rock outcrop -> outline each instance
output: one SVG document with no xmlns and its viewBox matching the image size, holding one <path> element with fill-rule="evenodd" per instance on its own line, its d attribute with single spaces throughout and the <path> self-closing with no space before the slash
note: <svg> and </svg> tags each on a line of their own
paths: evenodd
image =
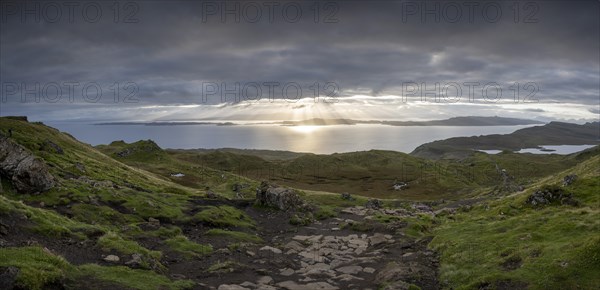
<svg viewBox="0 0 600 290">
<path fill-rule="evenodd" d="M 345 192 L 341 194 L 341 198 L 344 200 L 348 200 L 351 201 L 355 200 L 351 195 L 350 193 Z"/>
<path fill-rule="evenodd" d="M 256 203 L 263 206 L 274 207 L 283 210 L 295 209 L 303 205 L 303 203 L 298 194 L 293 190 L 286 188 L 270 184 L 266 182 L 262 182 L 260 186 L 257 190 L 256 197 Z"/>
<path fill-rule="evenodd" d="M 578 176 L 574 174 L 572 174 L 565 176 L 563 179 L 563 186 L 569 186 L 577 180 Z"/>
<path fill-rule="evenodd" d="M 18 192 L 27 194 L 44 192 L 54 187 L 55 181 L 53 177 L 49 172 L 47 167 L 44 161 L 36 157 L 24 147 L 4 136 L 0 136 L 0 175 L 4 178 L 9 179 Z"/>
<path fill-rule="evenodd" d="M 565 204 L 572 205 L 576 206 L 578 203 L 572 196 L 570 193 L 566 192 L 561 188 L 557 186 L 544 186 L 533 193 L 527 198 L 526 203 L 535 206 L 541 206 L 555 204 Z"/>
<path fill-rule="evenodd" d="M 47 140 L 41 145 L 40 149 L 41 151 L 45 151 L 54 153 L 62 155 L 64 154 L 64 150 L 58 145 L 50 140 Z"/>
<path fill-rule="evenodd" d="M 366 208 L 373 209 L 378 209 L 382 208 L 382 203 L 380 200 L 376 199 L 370 198 L 367 202 L 365 206 Z"/>
</svg>

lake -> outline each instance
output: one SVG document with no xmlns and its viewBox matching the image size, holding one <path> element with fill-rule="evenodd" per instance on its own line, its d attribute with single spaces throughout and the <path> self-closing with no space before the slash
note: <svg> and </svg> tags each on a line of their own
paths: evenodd
<svg viewBox="0 0 600 290">
<path fill-rule="evenodd" d="M 538 148 L 525 148 L 514 152 L 517 153 L 522 153 L 543 154 L 554 154 L 565 155 L 574 153 L 579 152 L 593 147 L 597 145 L 543 145 Z M 477 150 L 489 154 L 497 154 L 502 152 L 502 150 Z"/>
<path fill-rule="evenodd" d="M 585 150 L 593 147 L 596 145 L 543 145 L 538 148 L 525 148 L 515 152 L 519 153 L 523 153 L 544 154 L 559 154 L 564 155 L 573 153 Z"/>
<path fill-rule="evenodd" d="M 224 126 L 208 125 L 184 125 L 158 126 L 136 125 L 98 125 L 67 122 L 48 122 L 48 125 L 69 133 L 78 139 L 92 145 L 107 144 L 116 140 L 123 140 L 129 143 L 144 139 L 152 139 L 163 148 L 191 149 L 198 148 L 205 148 L 209 149 L 224 148 L 282 150 L 300 152 L 310 152 L 320 154 L 326 154 L 369 150 L 374 149 L 391 150 L 409 153 L 421 144 L 433 141 L 452 137 L 497 134 L 506 134 L 522 128 L 530 127 L 534 125 L 508 126 L 393 126 L 375 124 L 312 126 L 247 125 Z"/>
</svg>

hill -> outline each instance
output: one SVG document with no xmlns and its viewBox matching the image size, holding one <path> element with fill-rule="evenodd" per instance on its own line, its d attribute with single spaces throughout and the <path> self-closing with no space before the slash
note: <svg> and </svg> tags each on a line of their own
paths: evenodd
<svg viewBox="0 0 600 290">
<path fill-rule="evenodd" d="M 168 150 L 169 155 L 181 162 L 191 162 L 196 167 L 213 169 L 254 180 L 268 180 L 284 185 L 305 190 L 355 194 L 369 197 L 414 200 L 460 199 L 479 190 L 487 190 L 502 194 L 526 187 L 538 178 L 561 171 L 580 162 L 579 154 L 565 155 L 550 155 L 520 154 L 508 152 L 492 155 L 478 152 L 467 158 L 459 160 L 429 160 L 398 152 L 378 150 L 327 155 L 303 154 L 284 159 L 274 159 L 270 153 L 247 155 L 245 150 L 232 151 L 226 150 Z M 149 161 L 139 166 L 153 172 Z"/>
<path fill-rule="evenodd" d="M 460 160 L 430 160 L 396 152 L 377 150 L 329 155 L 300 154 L 296 157 L 283 153 L 286 158 L 262 158 L 259 151 L 243 154 L 227 150 L 192 151 L 164 150 L 148 139 L 132 143 L 118 141 L 95 148 L 53 128 L 21 118 L 0 118 L 0 289 L 272 289 L 479 289 L 483 288 L 540 289 L 593 289 L 599 282 L 596 274 L 600 268 L 598 225 L 600 174 L 600 146 L 568 156 L 520 154 L 508 152 L 492 155 L 479 152 Z"/>
<path fill-rule="evenodd" d="M 421 121 L 385 121 L 381 123 L 384 124 L 398 126 L 501 126 L 520 125 L 543 124 L 543 122 L 532 120 L 513 118 L 500 117 L 494 116 L 495 117 L 472 116 L 465 116 L 463 117 L 455 117 L 443 120 Z"/>
<path fill-rule="evenodd" d="M 499 117 L 495 116 L 491 117 L 479 116 L 464 116 L 440 120 L 418 121 L 397 121 L 375 120 L 358 120 L 339 118 L 316 118 L 294 121 L 270 122 L 261 122 L 261 124 L 272 124 L 288 126 L 317 126 L 340 125 L 373 124 L 378 124 L 396 126 L 501 126 L 520 125 L 543 124 L 543 122 L 533 120 L 514 118 Z M 194 125 L 207 125 L 226 126 L 239 125 L 238 123 L 228 122 L 192 121 L 162 121 L 158 122 L 118 122 L 98 123 L 94 125 L 134 125 L 157 126 L 171 126 Z"/>
<path fill-rule="evenodd" d="M 260 244 L 261 238 L 256 235 L 256 221 L 238 208 L 237 204 L 217 196 L 207 199 L 206 184 L 213 184 L 210 178 L 199 187 L 183 185 L 190 182 L 173 182 L 174 177 L 159 170 L 155 173 L 118 161 L 122 159 L 134 164 L 171 162 L 184 170 L 188 164 L 174 160 L 153 142 L 147 140 L 134 143 L 114 142 L 105 150 L 113 150 L 109 157 L 91 146 L 80 142 L 67 134 L 39 123 L 31 123 L 22 118 L 0 118 L 0 182 L 0 268 L 2 289 L 45 289 L 51 287 L 74 289 L 106 288 L 129 289 L 177 289 L 199 287 L 198 282 L 177 274 L 191 261 L 196 261 L 193 268 L 202 273 L 223 259 L 224 254 L 212 254 L 214 250 L 228 246 L 228 241 Z M 16 182 L 29 182 L 30 177 L 35 178 L 38 169 L 43 167 L 52 177 L 52 185 L 33 193 L 21 191 Z M 208 176 L 214 178 L 216 186 L 227 188 L 236 179 L 230 174 L 209 170 Z M 22 167 L 25 160 L 36 160 L 44 164 L 16 176 L 10 168 L 15 164 Z M 231 236 L 207 235 L 210 230 L 218 230 Z M 194 236 L 184 230 L 197 232 Z"/>
<path fill-rule="evenodd" d="M 459 137 L 436 141 L 424 144 L 418 147 L 409 154 L 416 156 L 433 159 L 448 158 L 461 158 L 473 154 L 474 150 L 505 150 L 516 151 L 525 148 L 533 148 L 544 145 L 596 145 L 600 144 L 600 122 L 594 122 L 581 125 L 558 122 L 552 122 L 543 126 L 537 126 L 518 130 L 510 134 L 500 134 L 466 137 Z"/>
<path fill-rule="evenodd" d="M 543 124 L 543 122 L 532 120 L 513 118 L 476 116 L 466 116 L 462 117 L 455 117 L 441 120 L 419 121 L 393 121 L 371 120 L 367 121 L 363 120 L 341 119 L 329 119 L 315 118 L 298 121 L 285 121 L 277 124 L 292 126 L 307 125 L 317 126 L 336 125 L 374 124 L 379 124 L 395 126 L 499 126 L 520 125 Z"/>
<path fill-rule="evenodd" d="M 429 160 L 398 152 L 378 150 L 327 155 L 281 153 L 277 151 L 251 150 L 161 150 L 125 156 L 118 152 L 140 152 L 137 148 L 151 142 L 150 148 L 158 148 L 150 141 L 140 141 L 130 144 L 115 142 L 109 145 L 96 146 L 101 151 L 126 164 L 147 170 L 182 185 L 200 188 L 208 187 L 212 190 L 225 196 L 232 197 L 237 194 L 250 197 L 259 180 L 267 180 L 283 185 L 305 190 L 355 194 L 369 197 L 414 200 L 460 199 L 484 187 L 499 194 L 510 193 L 527 186 L 534 180 L 565 169 L 580 162 L 576 155 L 551 155 L 519 154 L 507 152 L 495 155 L 490 155 L 480 152 L 461 160 Z M 221 184 L 221 174 L 236 176 Z M 236 193 L 232 189 L 243 185 L 244 189 Z M 184 176 L 171 176 L 179 172 Z"/>
<path fill-rule="evenodd" d="M 301 153 L 288 151 L 276 150 L 245 149 L 227 148 L 220 148 L 218 149 L 168 149 L 169 153 L 184 155 L 188 152 L 190 155 L 197 154 L 203 154 L 217 152 L 227 152 L 232 153 L 238 155 L 250 155 L 254 156 L 259 157 L 268 161 L 287 160 L 293 159 L 305 155 L 309 153 Z"/>
<path fill-rule="evenodd" d="M 600 156 L 597 149 L 592 157 L 566 170 L 538 180 L 531 188 L 519 193 L 485 202 L 459 207 L 455 214 L 445 216 L 439 215 L 438 225 L 432 232 L 434 237 L 429 247 L 442 253 L 440 279 L 448 283 L 445 287 L 457 289 L 479 289 L 484 288 L 509 289 L 593 289 L 600 284 L 600 279 L 597 274 L 600 269 L 600 216 Z"/>
</svg>

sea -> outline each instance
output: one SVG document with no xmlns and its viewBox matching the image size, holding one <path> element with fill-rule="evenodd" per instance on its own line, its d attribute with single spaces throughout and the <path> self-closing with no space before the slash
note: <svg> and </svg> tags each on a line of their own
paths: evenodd
<svg viewBox="0 0 600 290">
<path fill-rule="evenodd" d="M 72 135 L 79 140 L 92 145 L 107 144 L 113 141 L 122 140 L 129 143 L 141 140 L 154 140 L 161 148 L 182 149 L 194 149 L 201 148 L 208 149 L 229 148 L 279 150 L 320 154 L 326 154 L 361 151 L 367 151 L 373 149 L 390 150 L 409 153 L 422 144 L 429 142 L 453 137 L 486 135 L 491 134 L 507 134 L 519 129 L 534 126 L 532 125 L 506 126 L 394 126 L 375 124 L 314 126 L 286 126 L 270 124 L 226 125 L 203 124 L 193 125 L 141 125 L 137 124 L 117 125 L 98 125 L 91 123 L 65 122 L 48 122 L 47 124 Z"/>
</svg>

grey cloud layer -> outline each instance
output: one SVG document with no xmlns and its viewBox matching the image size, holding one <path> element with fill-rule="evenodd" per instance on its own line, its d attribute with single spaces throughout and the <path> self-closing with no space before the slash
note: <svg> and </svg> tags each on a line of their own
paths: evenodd
<svg viewBox="0 0 600 290">
<path fill-rule="evenodd" d="M 113 2 L 101 2 L 105 14 L 98 23 L 86 23 L 76 17 L 76 23 L 47 23 L 21 22 L 20 16 L 6 15 L 7 22 L 1 25 L 1 82 L 59 82 L 69 81 L 109 83 L 130 81 L 138 83 L 140 99 L 145 104 L 198 104 L 201 82 L 295 82 L 307 84 L 332 81 L 338 83 L 343 97 L 358 92 L 371 95 L 398 94 L 401 82 L 497 82 L 503 84 L 514 82 L 536 82 L 540 87 L 539 97 L 543 101 L 597 105 L 599 92 L 599 1 L 537 1 L 540 10 L 535 16 L 537 23 L 513 23 L 511 1 L 498 1 L 502 8 L 503 15 L 500 21 L 488 24 L 478 11 L 471 24 L 465 14 L 458 23 L 435 22 L 430 15 L 423 24 L 419 15 L 410 15 L 404 22 L 402 16 L 406 1 L 365 1 L 337 2 L 337 23 L 314 23 L 311 8 L 314 2 L 301 1 L 303 15 L 297 23 L 287 23 L 278 13 L 271 24 L 265 14 L 258 23 L 234 22 L 221 23 L 219 16 L 212 16 L 202 23 L 202 2 L 137 1 L 140 11 L 135 16 L 139 23 L 114 23 L 108 6 Z M 414 2 L 432 8 L 438 1 Z M 452 2 L 466 10 L 463 1 Z M 490 1 L 479 2 L 479 7 Z M 5 106 L 18 106 L 11 102 Z"/>
</svg>

